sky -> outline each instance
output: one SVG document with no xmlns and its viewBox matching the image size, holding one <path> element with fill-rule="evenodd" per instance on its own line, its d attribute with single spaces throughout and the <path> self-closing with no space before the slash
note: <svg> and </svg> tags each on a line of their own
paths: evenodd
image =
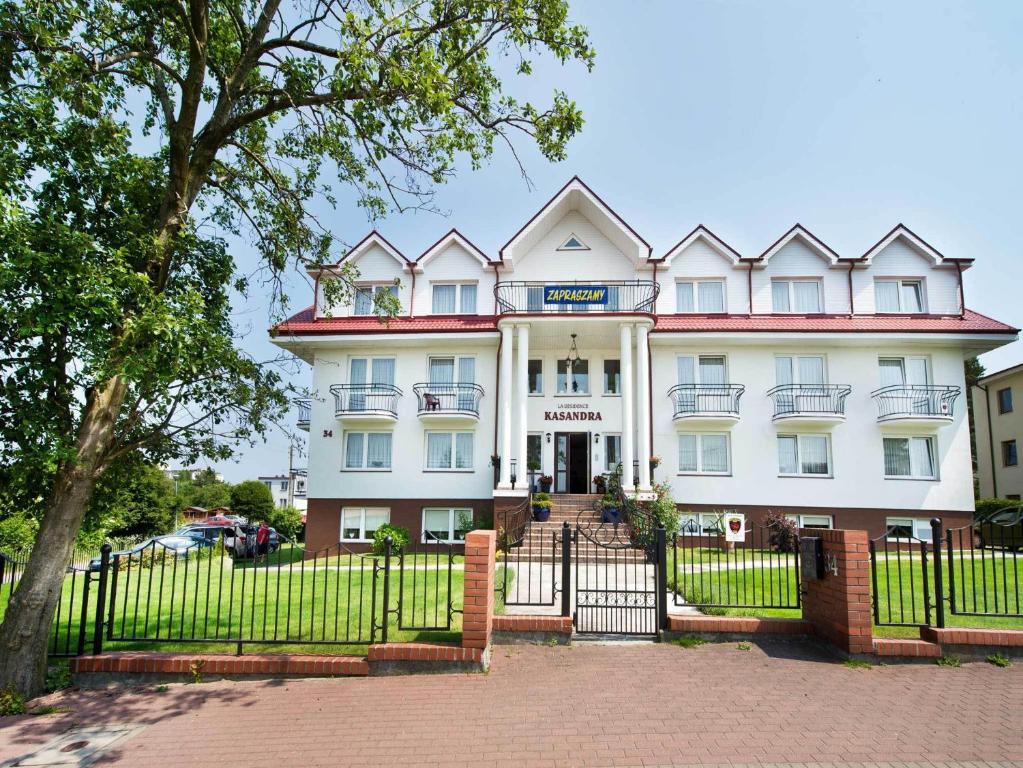
<svg viewBox="0 0 1023 768">
<path fill-rule="evenodd" d="M 757 255 L 798 221 L 843 256 L 859 256 L 897 223 L 904 223 L 947 256 L 977 259 L 965 275 L 966 306 L 1020 328 L 1023 320 L 1023 2 L 831 2 L 570 0 L 570 19 L 587 27 L 598 57 L 591 73 L 579 64 L 541 63 L 528 81 L 517 80 L 509 87 L 517 95 L 545 103 L 554 87 L 565 91 L 582 108 L 584 131 L 569 144 L 567 160 L 551 165 L 523 141 L 517 144 L 531 182 L 523 179 L 509 152 L 500 149 L 482 170 L 460 167 L 455 179 L 438 188 L 435 203 L 444 212 L 395 215 L 373 222 L 343 194 L 336 209 L 320 208 L 341 241 L 354 244 L 374 226 L 413 260 L 453 225 L 491 256 L 573 175 L 579 175 L 662 255 L 697 224 L 703 223 L 744 255 Z M 289 436 L 275 431 L 261 444 L 241 448 L 236 459 L 214 465 L 232 482 L 287 470 Z M 235 315 L 243 346 L 260 360 L 278 352 L 268 341 L 269 308 L 257 289 Z M 1023 362 L 1023 343 L 1018 342 L 981 357 L 989 372 Z M 311 304 L 312 288 L 298 272 L 288 276 L 294 311 Z M 237 243 L 236 260 L 242 271 L 256 267 L 256 254 L 244 243 Z M 309 386 L 310 367 L 298 363 L 290 375 L 296 386 Z"/>
</svg>

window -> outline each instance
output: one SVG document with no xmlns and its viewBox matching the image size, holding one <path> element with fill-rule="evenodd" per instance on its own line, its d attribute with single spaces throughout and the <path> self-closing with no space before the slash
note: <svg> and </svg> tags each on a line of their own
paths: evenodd
<svg viewBox="0 0 1023 768">
<path fill-rule="evenodd" d="M 679 473 L 716 474 L 727 474 L 729 470 L 729 447 L 727 434 L 688 433 L 679 435 Z"/>
<path fill-rule="evenodd" d="M 825 515 L 812 515 L 790 514 L 785 517 L 795 522 L 800 528 L 817 529 L 833 529 L 833 520 L 831 516 Z"/>
<path fill-rule="evenodd" d="M 603 360 L 603 367 L 604 371 L 603 378 L 604 394 L 614 395 L 621 394 L 621 370 L 620 361 L 616 359 L 614 360 Z"/>
<path fill-rule="evenodd" d="M 543 373 L 543 361 L 530 359 L 527 365 L 528 391 L 530 395 L 542 395 L 544 390 Z"/>
<path fill-rule="evenodd" d="M 433 284 L 432 311 L 435 314 L 477 314 L 477 285 L 473 283 L 465 283 L 463 284 Z"/>
<path fill-rule="evenodd" d="M 469 471 L 473 470 L 474 432 L 427 432 L 426 470 L 452 470 Z"/>
<path fill-rule="evenodd" d="M 439 385 L 459 383 L 465 383 L 470 384 L 475 383 L 475 357 L 431 357 L 429 361 L 429 384 L 434 385 Z"/>
<path fill-rule="evenodd" d="M 287 506 L 287 499 L 285 498 L 281 498 L 278 505 L 281 509 Z"/>
<path fill-rule="evenodd" d="M 393 385 L 395 374 L 395 357 L 382 357 L 380 358 L 350 358 L 350 368 L 349 383 L 355 385 Z M 378 407 L 376 402 L 366 403 L 364 391 L 361 395 L 353 394 L 350 406 L 353 410 L 360 410 Z M 359 396 L 363 397 L 361 401 L 355 398 Z"/>
<path fill-rule="evenodd" d="M 723 531 L 723 520 L 724 514 L 732 510 L 726 510 L 722 512 L 702 513 L 692 513 L 680 515 L 680 535 L 687 536 L 719 536 Z"/>
<path fill-rule="evenodd" d="M 283 480 L 281 481 L 280 482 L 280 486 L 279 486 L 281 491 L 285 491 L 288 490 L 288 482 L 287 480 Z"/>
<path fill-rule="evenodd" d="M 879 358 L 880 386 L 905 385 L 925 385 L 930 383 L 930 368 L 928 359 L 924 357 L 887 357 Z"/>
<path fill-rule="evenodd" d="M 605 458 L 604 467 L 606 472 L 611 473 L 616 472 L 621 461 L 621 435 L 617 434 L 607 434 L 604 436 L 605 450 Z"/>
<path fill-rule="evenodd" d="M 391 432 L 345 432 L 345 447 L 344 468 L 351 470 L 389 470 L 391 466 L 391 458 L 392 436 Z"/>
<path fill-rule="evenodd" d="M 1005 388 L 998 391 L 997 395 L 999 407 L 999 413 L 1002 414 L 1013 412 L 1012 388 Z"/>
<path fill-rule="evenodd" d="M 885 472 L 886 478 L 936 479 L 936 467 L 934 445 L 932 437 L 884 437 L 883 441 Z"/>
<path fill-rule="evenodd" d="M 568 250 L 590 250 L 574 233 L 571 233 L 569 237 L 557 250 L 561 251 Z"/>
<path fill-rule="evenodd" d="M 355 315 L 370 315 L 374 313 L 374 306 L 380 299 L 383 294 L 389 292 L 396 298 L 398 295 L 398 285 L 388 285 L 366 286 L 357 288 L 355 294 L 354 309 L 353 311 Z"/>
<path fill-rule="evenodd" d="M 351 542 L 365 542 L 372 541 L 377 528 L 389 522 L 389 508 L 343 508 L 341 523 L 341 540 Z"/>
<path fill-rule="evenodd" d="M 814 435 L 781 435 L 777 437 L 778 444 L 779 474 L 791 476 L 829 476 L 831 472 L 829 439 L 827 435 Z"/>
<path fill-rule="evenodd" d="M 699 281 L 681 281 L 676 283 L 677 313 L 722 313 L 726 312 L 724 288 L 724 280 L 701 280 Z"/>
<path fill-rule="evenodd" d="M 423 543 L 456 543 L 463 542 L 467 533 L 473 526 L 473 510 L 469 508 L 425 508 L 423 512 L 422 539 Z"/>
<path fill-rule="evenodd" d="M 570 375 L 568 363 L 564 360 L 557 360 L 557 394 L 589 394 L 588 369 L 588 360 L 576 360 Z"/>
<path fill-rule="evenodd" d="M 533 472 L 539 472 L 542 466 L 542 433 L 527 433 L 527 470 Z M 534 466 L 536 469 L 529 469 Z"/>
<path fill-rule="evenodd" d="M 922 313 L 924 309 L 922 280 L 885 280 L 877 279 L 875 283 L 875 293 L 876 311 L 883 313 Z"/>
<path fill-rule="evenodd" d="M 1016 440 L 1002 441 L 1002 449 L 1003 467 L 1018 466 L 1018 461 L 1017 444 Z"/>
<path fill-rule="evenodd" d="M 722 384 L 727 383 L 725 357 L 717 355 L 702 355 L 700 356 L 678 356 L 677 361 L 677 375 L 679 384 Z"/>
<path fill-rule="evenodd" d="M 932 541 L 932 530 L 929 519 L 921 519 L 890 517 L 886 519 L 887 540 L 894 540 L 914 538 L 928 542 Z"/>
<path fill-rule="evenodd" d="M 824 356 L 778 356 L 775 358 L 776 384 L 781 385 L 797 384 L 804 385 L 820 385 L 826 383 L 826 370 Z"/>
<path fill-rule="evenodd" d="M 817 314 L 822 312 L 821 287 L 819 280 L 772 280 L 772 290 L 773 312 L 778 313 Z"/>
</svg>

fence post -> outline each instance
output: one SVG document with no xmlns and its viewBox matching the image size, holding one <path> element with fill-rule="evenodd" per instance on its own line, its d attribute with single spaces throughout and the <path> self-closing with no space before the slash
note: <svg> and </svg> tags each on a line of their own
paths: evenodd
<svg viewBox="0 0 1023 768">
<path fill-rule="evenodd" d="M 659 527 L 656 531 L 656 598 L 658 631 L 668 628 L 666 595 L 667 594 L 666 565 L 666 531 L 664 527 Z"/>
<path fill-rule="evenodd" d="M 78 640 L 76 650 L 77 655 L 85 655 L 88 608 L 88 601 L 92 576 L 91 570 L 87 567 L 83 572 L 83 583 L 81 608 L 79 622 Z M 75 571 L 72 567 L 72 581 L 74 578 Z M 70 636 L 70 619 L 69 621 L 68 632 Z"/>
<path fill-rule="evenodd" d="M 0 554 L 0 588 L 2 588 L 4 581 L 6 558 L 1 552 Z M 12 591 L 13 593 L 13 586 Z"/>
<path fill-rule="evenodd" d="M 571 532 L 569 523 L 565 521 L 562 526 L 561 555 L 561 582 L 562 586 L 561 603 L 561 614 L 564 618 L 570 616 L 571 596 Z"/>
<path fill-rule="evenodd" d="M 115 618 L 116 596 L 116 592 L 118 577 L 120 554 L 115 554 L 111 562 L 112 570 L 112 577 L 110 581 L 109 600 L 109 608 L 106 629 L 107 640 L 113 640 L 113 630 Z"/>
<path fill-rule="evenodd" d="M 102 654 L 102 645 L 104 622 L 104 616 L 108 574 L 110 560 L 111 548 L 109 544 L 105 543 L 101 546 L 100 555 L 100 568 L 94 625 L 92 655 L 98 655 Z"/>
<path fill-rule="evenodd" d="M 942 520 L 936 517 L 930 521 L 932 532 L 932 539 L 934 550 L 934 559 L 933 557 L 936 618 L 938 628 L 945 628 L 945 620 L 944 595 L 941 546 L 942 542 Z"/>
<path fill-rule="evenodd" d="M 389 618 L 390 568 L 393 540 L 389 534 L 384 540 L 385 545 L 384 550 L 385 557 L 384 564 L 383 606 L 382 616 L 383 615 L 381 643 L 387 644 Z"/>
</svg>

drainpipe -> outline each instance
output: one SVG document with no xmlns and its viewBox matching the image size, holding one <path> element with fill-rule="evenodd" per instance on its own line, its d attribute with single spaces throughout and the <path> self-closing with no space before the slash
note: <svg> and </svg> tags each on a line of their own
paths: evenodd
<svg viewBox="0 0 1023 768">
<path fill-rule="evenodd" d="M 962 270 L 961 262 L 956 261 L 958 280 L 959 302 L 960 308 L 959 315 L 960 319 L 963 319 L 965 315 L 965 305 Z"/>
<path fill-rule="evenodd" d="M 313 320 L 317 319 L 319 315 L 319 290 L 320 276 L 321 272 L 318 270 L 314 279 L 314 295 L 313 316 Z"/>
<path fill-rule="evenodd" d="M 984 391 L 985 395 L 984 399 L 988 432 L 989 453 L 992 478 L 992 498 L 998 498 L 997 479 L 991 413 L 991 406 L 988 386 L 977 383 L 974 386 Z"/>
<path fill-rule="evenodd" d="M 413 319 L 415 315 L 414 310 L 414 304 L 416 284 L 416 275 L 415 266 L 413 263 L 410 270 L 411 274 L 411 295 L 409 309 L 409 317 Z"/>
<path fill-rule="evenodd" d="M 503 334 L 498 333 L 499 342 L 497 353 L 497 374 L 495 384 L 495 393 L 494 397 L 495 409 L 493 448 L 492 455 L 496 456 L 498 452 L 498 434 L 499 420 L 497 410 L 500 400 L 500 379 L 501 353 L 503 342 Z M 499 281 L 499 264 L 494 262 L 495 278 L 495 287 L 494 291 L 495 299 L 494 312 L 496 328 L 497 309 L 497 284 Z"/>
<path fill-rule="evenodd" d="M 854 262 L 850 261 L 849 265 L 848 278 L 849 309 L 849 314 L 851 318 L 855 314 L 854 307 L 853 276 Z"/>
<path fill-rule="evenodd" d="M 752 282 L 753 260 L 748 261 L 749 266 L 748 271 L 748 313 L 751 317 L 753 313 L 752 290 Z"/>
</svg>

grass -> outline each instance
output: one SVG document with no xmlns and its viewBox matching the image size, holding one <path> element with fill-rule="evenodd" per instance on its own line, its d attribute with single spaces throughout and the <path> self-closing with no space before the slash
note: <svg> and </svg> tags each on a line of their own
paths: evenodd
<svg viewBox="0 0 1023 768">
<path fill-rule="evenodd" d="M 962 666 L 962 662 L 959 656 L 952 655 L 943 656 L 935 660 L 936 664 L 943 667 L 957 668 Z"/>
<path fill-rule="evenodd" d="M 707 642 L 707 640 L 697 635 L 687 635 L 671 640 L 670 642 L 675 645 L 685 649 L 689 649 L 701 646 Z"/>
<path fill-rule="evenodd" d="M 1012 661 L 1008 658 L 998 653 L 996 653 L 986 657 L 987 662 L 999 668 L 1006 668 L 1012 666 Z"/>
<path fill-rule="evenodd" d="M 379 559 L 348 555 L 297 561 L 285 550 L 263 563 L 234 563 L 228 558 L 169 558 L 150 567 L 128 567 L 122 562 L 115 583 L 111 575 L 110 588 L 114 590 L 113 640 L 104 640 L 104 649 L 233 652 L 238 641 L 278 652 L 364 653 L 374 625 L 383 622 L 383 571 Z M 447 567 L 447 554 L 407 557 L 403 568 L 392 559 L 387 613 L 388 641 L 457 641 L 461 634 L 461 612 L 454 612 L 448 628 L 447 606 L 450 599 L 453 609 L 460 611 L 463 599 L 463 571 Z M 74 652 L 81 623 L 82 591 L 85 573 L 66 575 L 51 641 L 51 652 Z M 96 585 L 93 581 L 85 618 L 87 647 L 91 647 L 95 619 Z M 0 585 L 0 620 L 4 612 L 12 585 Z M 377 641 L 382 637 L 379 626 L 374 633 Z M 276 641 L 275 645 L 260 645 L 260 641 Z"/>
<path fill-rule="evenodd" d="M 850 669 L 872 669 L 873 665 L 868 661 L 860 659 L 850 658 L 842 662 L 843 666 Z"/>
</svg>

